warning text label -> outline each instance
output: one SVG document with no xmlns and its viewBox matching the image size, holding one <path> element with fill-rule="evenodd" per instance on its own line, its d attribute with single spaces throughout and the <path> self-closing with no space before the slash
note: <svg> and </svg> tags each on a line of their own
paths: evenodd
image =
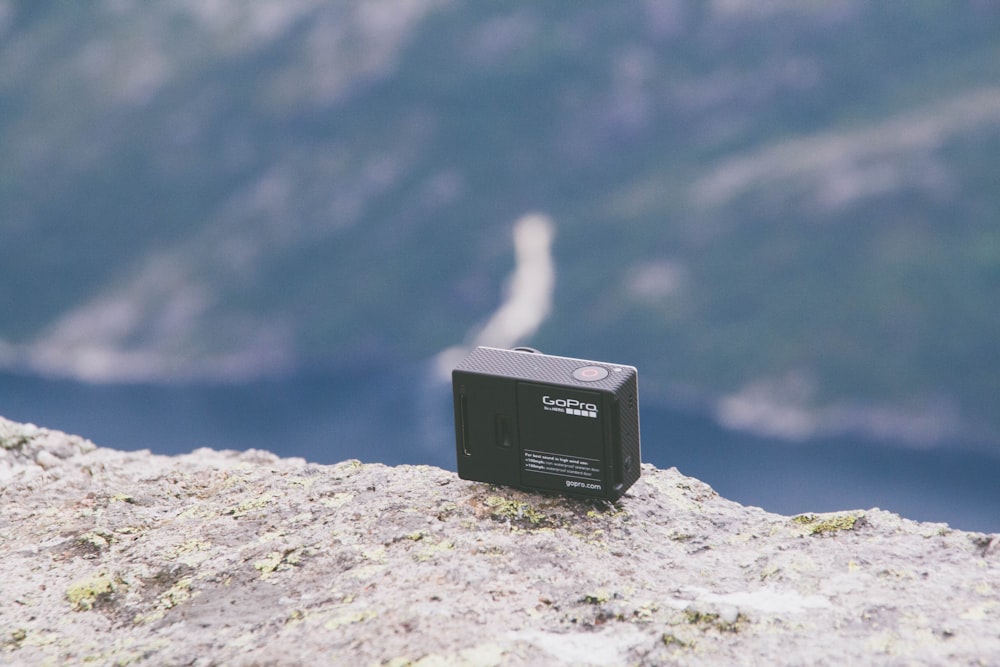
<svg viewBox="0 0 1000 667">
<path fill-rule="evenodd" d="M 524 468 L 526 472 L 533 472 L 589 480 L 599 480 L 601 476 L 600 460 L 533 450 L 524 450 Z"/>
</svg>

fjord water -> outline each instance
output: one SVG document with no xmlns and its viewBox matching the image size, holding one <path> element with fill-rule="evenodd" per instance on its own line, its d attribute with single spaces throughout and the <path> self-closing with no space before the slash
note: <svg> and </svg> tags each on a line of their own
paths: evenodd
<svg viewBox="0 0 1000 667">
<path fill-rule="evenodd" d="M 306 374 L 242 384 L 128 385 L 95 385 L 0 373 L 0 402 L 7 418 L 83 435 L 103 446 L 129 450 L 148 449 L 157 454 L 182 454 L 199 447 L 240 450 L 257 448 L 318 463 L 333 463 L 348 458 L 391 464 L 429 464 L 455 470 L 454 443 L 450 385 L 431 377 L 423 366 L 394 371 L 374 371 L 345 374 Z M 641 408 L 643 460 L 662 468 L 675 466 L 683 473 L 703 480 L 728 499 L 787 514 L 881 507 L 915 520 L 945 522 L 958 529 L 1000 533 L 1000 457 L 966 442 L 922 450 L 846 436 L 791 443 L 725 430 L 707 416 L 644 403 Z"/>
</svg>

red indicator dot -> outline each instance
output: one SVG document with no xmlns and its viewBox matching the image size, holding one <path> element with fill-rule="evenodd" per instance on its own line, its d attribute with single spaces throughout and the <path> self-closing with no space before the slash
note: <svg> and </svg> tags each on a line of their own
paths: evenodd
<svg viewBox="0 0 1000 667">
<path fill-rule="evenodd" d="M 598 366 L 585 366 L 575 370 L 572 374 L 575 379 L 586 382 L 598 381 L 605 378 L 610 374 L 606 368 Z"/>
</svg>

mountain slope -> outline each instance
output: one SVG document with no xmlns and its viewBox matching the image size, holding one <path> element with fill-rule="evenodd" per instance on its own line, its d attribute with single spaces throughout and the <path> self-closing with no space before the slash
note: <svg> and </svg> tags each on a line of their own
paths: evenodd
<svg viewBox="0 0 1000 667">
<path fill-rule="evenodd" d="M 552 353 L 621 360 L 642 368 L 646 399 L 684 402 L 714 411 L 726 424 L 795 438 L 850 429 L 926 443 L 962 436 L 994 441 L 1000 432 L 1000 242 L 997 158 L 1000 153 L 1000 42 L 993 5 L 825 3 L 648 3 L 643 6 L 541 4 L 489 7 L 414 0 L 403 3 L 178 2 L 153 8 L 118 2 L 1 5 L 0 171 L 0 361 L 7 368 L 105 381 L 245 378 L 308 367 L 334 370 L 423 360 L 470 337 L 503 299 L 503 282 L 513 263 L 511 225 L 526 212 L 541 211 L 556 222 L 554 307 L 531 343 Z"/>
</svg>

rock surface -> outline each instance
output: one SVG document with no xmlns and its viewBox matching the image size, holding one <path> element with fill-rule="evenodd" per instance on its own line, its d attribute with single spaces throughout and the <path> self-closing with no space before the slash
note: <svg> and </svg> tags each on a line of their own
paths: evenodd
<svg viewBox="0 0 1000 667">
<path fill-rule="evenodd" d="M 639 481 L 617 505 L 533 494 L 465 481 L 440 468 L 363 464 L 316 465 L 259 451 L 223 452 L 202 449 L 177 458 L 103 449 L 81 438 L 0 419 L 0 554 L 5 572 L 0 585 L 0 662 L 7 664 L 290 665 L 305 664 L 402 665 L 903 664 L 999 664 L 1000 651 L 1000 536 L 955 531 L 942 524 L 915 523 L 879 509 L 787 517 L 724 500 L 705 484 L 676 472 L 646 466 Z"/>
</svg>

